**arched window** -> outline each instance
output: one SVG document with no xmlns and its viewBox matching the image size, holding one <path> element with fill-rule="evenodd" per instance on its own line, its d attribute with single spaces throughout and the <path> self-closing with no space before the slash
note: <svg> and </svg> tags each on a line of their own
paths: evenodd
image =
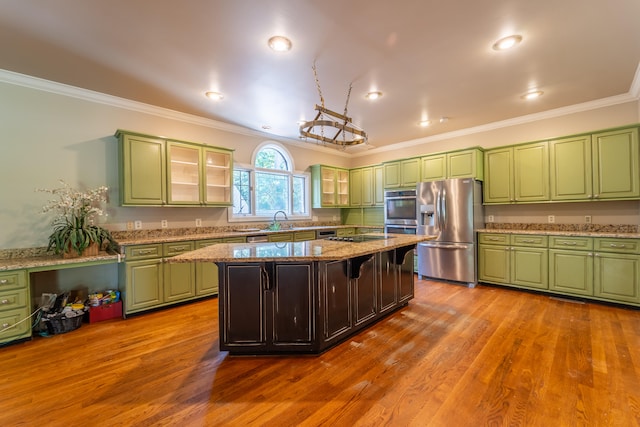
<svg viewBox="0 0 640 427">
<path fill-rule="evenodd" d="M 252 220 L 271 219 L 277 211 L 284 211 L 289 218 L 306 218 L 310 217 L 309 196 L 309 175 L 302 173 L 296 173 L 293 169 L 293 160 L 285 148 L 275 142 L 265 142 L 255 150 L 251 167 L 234 166 L 234 186 L 233 209 L 231 218 L 238 219 L 242 218 Z"/>
</svg>

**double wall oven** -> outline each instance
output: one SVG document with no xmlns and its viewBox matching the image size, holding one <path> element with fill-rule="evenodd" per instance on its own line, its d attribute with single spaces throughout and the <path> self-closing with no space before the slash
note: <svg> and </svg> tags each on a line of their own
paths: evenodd
<svg viewBox="0 0 640 427">
<path fill-rule="evenodd" d="M 385 232 L 395 234 L 416 234 L 417 227 L 416 204 L 416 188 L 412 189 L 390 190 L 384 191 L 384 218 Z"/>
</svg>

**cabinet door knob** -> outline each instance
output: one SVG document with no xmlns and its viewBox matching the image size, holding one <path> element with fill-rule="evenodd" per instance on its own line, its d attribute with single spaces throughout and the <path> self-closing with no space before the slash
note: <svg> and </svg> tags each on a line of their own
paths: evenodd
<svg viewBox="0 0 640 427">
<path fill-rule="evenodd" d="M 2 279 L 1 281 L 0 279 L 0 284 L 7 284 L 8 282 L 8 280 L 6 279 Z"/>
<path fill-rule="evenodd" d="M 3 323 L 2 326 L 4 328 L 8 327 L 11 325 L 8 323 Z"/>
<path fill-rule="evenodd" d="M 0 304 L 8 304 L 10 301 L 6 299 L 2 299 L 4 300 L 0 301 Z"/>
</svg>

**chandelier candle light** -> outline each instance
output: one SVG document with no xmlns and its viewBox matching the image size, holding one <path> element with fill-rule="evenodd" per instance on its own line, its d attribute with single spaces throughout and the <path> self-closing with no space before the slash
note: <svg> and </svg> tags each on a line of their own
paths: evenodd
<svg viewBox="0 0 640 427">
<path fill-rule="evenodd" d="M 334 144 L 344 149 L 348 146 L 359 145 L 368 141 L 368 136 L 362 129 L 358 129 L 352 122 L 352 120 L 347 114 L 348 104 L 352 87 L 350 83 L 343 115 L 328 109 L 325 106 L 317 74 L 316 68 L 314 63 L 313 68 L 315 80 L 321 103 L 321 105 L 315 105 L 315 109 L 317 113 L 314 119 L 300 124 L 299 129 L 301 138 L 311 138 L 325 144 L 329 143 Z M 336 132 L 333 135 L 325 136 L 325 127 Z"/>
</svg>

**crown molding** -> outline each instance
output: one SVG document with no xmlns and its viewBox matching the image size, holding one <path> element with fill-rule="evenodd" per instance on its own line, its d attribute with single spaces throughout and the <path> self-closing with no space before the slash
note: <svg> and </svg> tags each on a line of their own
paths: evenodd
<svg viewBox="0 0 640 427">
<path fill-rule="evenodd" d="M 123 98 L 40 78 L 0 69 L 0 82 L 16 85 L 97 103 L 164 118 L 174 120 L 238 134 L 274 140 L 296 147 L 343 157 L 359 157 L 367 155 L 381 153 L 454 138 L 532 122 L 596 109 L 639 100 L 640 96 L 640 62 L 628 93 L 601 99 L 545 111 L 473 127 L 412 140 L 405 141 L 381 147 L 367 146 L 365 151 L 357 150 L 339 150 L 319 144 L 311 143 L 257 131 L 231 124 Z"/>
</svg>

